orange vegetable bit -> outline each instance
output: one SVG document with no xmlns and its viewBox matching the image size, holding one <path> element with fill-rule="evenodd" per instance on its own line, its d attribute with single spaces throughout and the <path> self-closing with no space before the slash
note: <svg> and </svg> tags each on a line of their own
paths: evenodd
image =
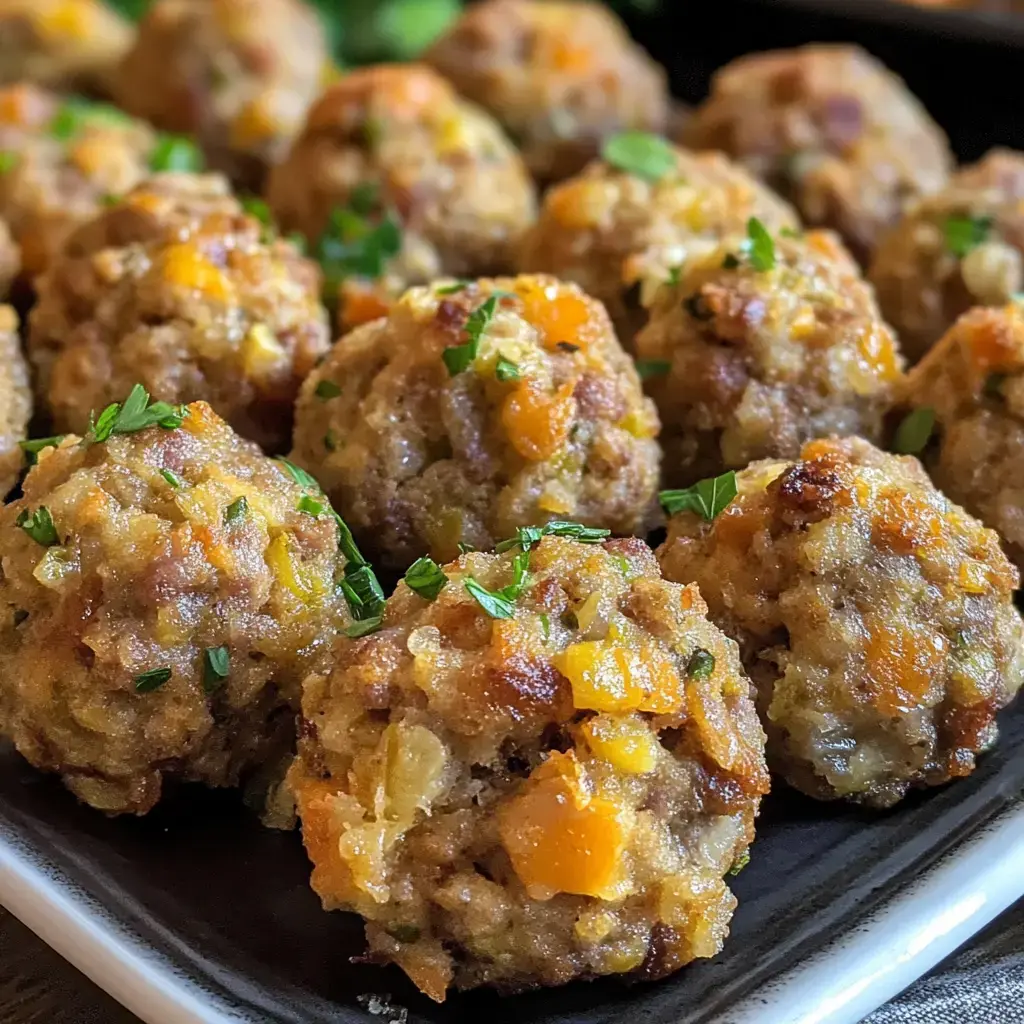
<svg viewBox="0 0 1024 1024">
<path fill-rule="evenodd" d="M 867 690 L 875 704 L 882 713 L 895 717 L 924 706 L 933 679 L 940 678 L 938 671 L 939 665 L 948 652 L 948 643 L 941 634 L 931 632 L 924 626 L 890 621 L 880 613 L 866 618 L 869 635 L 865 667 Z"/>
<path fill-rule="evenodd" d="M 547 349 L 555 349 L 560 344 L 570 344 L 585 350 L 587 346 L 590 322 L 592 314 L 587 302 L 579 295 L 553 283 L 548 285 L 532 284 L 516 289 L 523 308 L 523 317 L 538 330 Z"/>
<path fill-rule="evenodd" d="M 1002 310 L 988 309 L 972 311 L 962 324 L 952 329 L 962 333 L 970 361 L 979 376 L 984 376 L 995 370 L 1010 370 L 1019 367 L 1024 359 L 1024 318 L 1014 304 Z"/>
<path fill-rule="evenodd" d="M 198 291 L 205 297 L 222 302 L 228 302 L 233 296 L 233 287 L 224 272 L 207 258 L 195 244 L 181 243 L 169 247 L 163 254 L 162 263 L 163 276 L 168 283 L 184 289 Z"/>
<path fill-rule="evenodd" d="M 532 773 L 523 790 L 503 807 L 499 816 L 500 836 L 516 872 L 533 899 L 548 899 L 561 892 L 612 900 L 622 896 L 626 883 L 621 862 L 630 838 L 632 823 L 628 810 L 613 801 L 591 795 L 585 770 L 572 751 L 565 754 L 554 752 Z"/>
<path fill-rule="evenodd" d="M 335 824 L 332 799 L 336 794 L 336 788 L 332 783 L 318 780 L 299 780 L 294 787 L 297 808 L 302 824 L 302 839 L 313 868 L 311 883 L 313 889 L 321 898 L 340 902 L 357 897 L 351 872 L 341 855 L 339 844 L 339 831 Z"/>
<path fill-rule="evenodd" d="M 577 405 L 573 396 L 574 384 L 569 382 L 561 386 L 554 395 L 548 395 L 525 380 L 518 388 L 507 396 L 502 406 L 501 419 L 511 443 L 518 453 L 530 461 L 543 461 L 555 455 L 565 444 L 576 413 Z"/>
<path fill-rule="evenodd" d="M 942 534 L 942 521 L 936 510 L 926 503 L 897 487 L 885 488 L 877 497 L 872 520 L 872 540 L 878 547 L 899 555 L 909 555 L 927 544 L 938 542 Z"/>
<path fill-rule="evenodd" d="M 339 287 L 339 325 L 344 332 L 387 315 L 391 306 L 380 290 L 355 281 L 347 280 Z"/>
</svg>

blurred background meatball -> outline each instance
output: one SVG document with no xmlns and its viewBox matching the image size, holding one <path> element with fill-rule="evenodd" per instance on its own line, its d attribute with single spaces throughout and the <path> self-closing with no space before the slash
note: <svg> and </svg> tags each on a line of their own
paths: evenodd
<svg viewBox="0 0 1024 1024">
<path fill-rule="evenodd" d="M 371 957 L 396 963 L 432 998 L 443 1001 L 447 988 L 492 984 L 513 990 L 611 974 L 655 979 L 720 950 L 735 904 L 724 877 L 750 844 L 760 797 L 767 789 L 762 733 L 734 644 L 706 620 L 706 606 L 695 587 L 682 588 L 662 581 L 651 550 L 634 538 L 597 544 L 547 536 L 525 553 L 518 547 L 502 555 L 471 553 L 435 572 L 432 587 L 412 572 L 388 603 L 381 632 L 338 648 L 330 675 L 310 677 L 304 688 L 301 751 L 292 773 L 306 847 L 314 865 L 312 883 L 327 908 L 354 910 L 364 916 Z M 488 595 L 505 593 L 497 608 Z"/>
<path fill-rule="evenodd" d="M 665 72 L 628 35 L 615 15 L 596 2 L 542 2 L 538 0 L 489 0 L 472 6 L 428 52 L 425 58 L 463 94 L 494 114 L 519 146 L 530 170 L 542 182 L 557 181 L 577 173 L 599 153 L 603 139 L 623 130 L 663 131 L 670 115 Z"/>
<path fill-rule="evenodd" d="M 318 253 L 328 273 L 328 295 L 340 290 L 338 311 L 345 329 L 382 315 L 406 287 L 446 275 L 471 277 L 512 271 L 518 240 L 537 214 L 534 188 L 517 152 L 488 114 L 461 100 L 444 80 L 422 65 L 379 65 L 352 72 L 326 91 L 310 112 L 306 125 L 286 160 L 273 171 L 268 186 L 269 207 L 284 231 L 296 231 L 319 243 Z"/>
<path fill-rule="evenodd" d="M 813 45 L 794 50 L 756 54 L 740 58 L 715 73 L 709 99 L 696 110 L 683 136 L 692 147 L 724 150 L 792 201 L 808 224 L 832 227 L 839 232 L 860 261 L 867 261 L 881 233 L 898 219 L 906 200 L 941 189 L 953 163 L 946 136 L 897 77 L 859 47 Z"/>
<path fill-rule="evenodd" d="M 914 205 L 896 227 L 885 236 L 876 253 L 869 274 L 885 316 L 897 331 L 907 357 L 914 360 L 924 355 L 960 314 L 977 305 L 1001 306 L 1024 286 L 1024 154 L 996 148 L 975 164 L 960 169 L 941 192 Z"/>
<path fill-rule="evenodd" d="M 121 107 L 165 130 L 196 136 L 213 166 L 250 188 L 259 188 L 267 168 L 282 158 L 293 136 L 298 132 L 309 104 L 316 98 L 330 64 L 322 27 L 315 11 L 300 0 L 155 0 L 140 24 L 137 40 L 119 69 L 116 96 Z"/>
<path fill-rule="evenodd" d="M 652 403 L 644 397 L 632 362 L 619 345 L 603 307 L 573 286 L 540 275 L 415 288 L 405 294 L 387 318 L 362 326 L 341 340 L 306 381 L 297 404 L 293 459 L 317 477 L 362 544 L 400 568 L 426 552 L 443 561 L 456 556 L 463 544 L 484 550 L 520 526 L 567 518 L 626 534 L 646 529 L 658 483 L 658 419 Z"/>
<path fill-rule="evenodd" d="M 859 434 L 877 441 L 903 366 L 890 329 L 881 321 L 871 290 L 861 279 L 851 258 L 833 233 L 815 230 L 799 237 L 785 231 L 774 238 L 756 223 L 746 236 L 734 236 L 705 256 L 692 259 L 673 282 L 662 287 L 654 298 L 649 323 L 636 338 L 636 352 L 663 423 L 664 477 L 673 486 L 681 486 L 764 457 L 795 457 L 804 441 L 832 434 Z"/>
<path fill-rule="evenodd" d="M 117 65 L 132 44 L 135 30 L 101 0 L 0 0 L 0 83 L 5 85 L 23 81 L 46 86 L 103 95 L 110 94 Z"/>
<path fill-rule="evenodd" d="M 37 388 L 58 429 L 85 432 L 91 413 L 126 393 L 134 382 L 140 382 L 156 397 L 173 403 L 204 398 L 241 433 L 271 450 L 285 450 L 291 435 L 292 408 L 300 383 L 331 345 L 327 315 L 319 300 L 320 274 L 315 264 L 301 256 L 292 243 L 268 235 L 265 224 L 244 212 L 221 176 L 160 175 L 134 190 L 70 238 L 63 255 L 38 283 L 39 301 L 30 314 L 28 350 L 38 375 Z"/>
<path fill-rule="evenodd" d="M 57 255 L 70 231 L 99 214 L 105 203 L 121 195 L 168 161 L 193 163 L 198 154 L 183 140 L 161 139 L 149 127 L 108 106 L 62 97 L 30 85 L 21 84 L 0 89 L 0 215 L 7 221 L 21 249 L 23 269 L 30 279 L 45 271 Z"/>
<path fill-rule="evenodd" d="M 22 353 L 17 313 L 9 306 L 1 305 L 0 310 L 0 498 L 6 496 L 17 482 L 23 462 L 23 455 L 18 443 L 25 439 L 32 411 L 31 385 L 28 368 Z"/>
<path fill-rule="evenodd" d="M 655 136 L 617 136 L 607 152 L 614 160 L 592 163 L 578 176 L 551 188 L 546 194 L 538 224 L 526 235 L 521 254 L 521 270 L 546 272 L 576 283 L 607 306 L 624 347 L 631 348 L 634 336 L 646 320 L 644 306 L 657 283 L 665 279 L 689 257 L 715 247 L 724 235 L 744 230 L 750 216 L 757 216 L 771 232 L 799 225 L 794 210 L 741 168 L 716 152 L 696 154 L 667 145 Z"/>
<path fill-rule="evenodd" d="M 6 298 L 9 294 L 21 268 L 21 258 L 20 249 L 15 240 L 6 221 L 0 216 L 0 299 Z"/>
<path fill-rule="evenodd" d="M 1019 568 L 1024 568 L 1024 314 L 1018 305 L 999 309 L 975 309 L 963 315 L 944 337 L 908 375 L 904 395 L 907 404 L 918 409 L 926 427 L 934 418 L 935 429 L 921 455 L 938 488 L 1001 534 L 1008 553 Z"/>
<path fill-rule="evenodd" d="M 940 784 L 972 773 L 977 755 L 996 741 L 996 713 L 1013 699 L 1024 678 L 1024 628 L 1011 600 L 1020 578 L 1000 549 L 997 536 L 935 490 L 916 459 L 885 454 L 860 438 L 809 442 L 795 462 L 758 462 L 737 475 L 738 497 L 710 523 L 691 511 L 681 511 L 670 523 L 668 539 L 658 554 L 667 578 L 698 585 L 714 622 L 740 643 L 743 660 L 757 688 L 759 709 L 767 732 L 769 765 L 795 787 L 821 800 L 844 797 L 878 807 L 892 806 L 912 787 Z"/>
<path fill-rule="evenodd" d="M 283 466 L 238 437 L 205 405 L 147 407 L 145 394 L 122 405 L 104 441 L 101 421 L 84 442 L 73 436 L 41 451 L 24 484 L 24 496 L 0 512 L 0 730 L 35 767 L 58 773 L 78 798 L 107 813 L 145 813 L 158 801 L 164 778 L 234 786 L 244 770 L 287 748 L 294 738 L 294 710 L 303 676 L 322 661 L 338 628 L 349 620 L 335 581 L 344 568 L 334 520 L 299 510 L 303 492 Z"/>
</svg>

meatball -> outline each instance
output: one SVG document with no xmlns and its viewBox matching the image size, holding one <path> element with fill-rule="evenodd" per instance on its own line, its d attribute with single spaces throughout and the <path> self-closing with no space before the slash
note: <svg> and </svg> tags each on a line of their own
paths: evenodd
<svg viewBox="0 0 1024 1024">
<path fill-rule="evenodd" d="M 118 71 L 116 97 L 122 108 L 168 131 L 197 136 L 215 168 L 223 171 L 245 186 L 258 188 L 268 167 L 282 158 L 319 90 L 330 61 L 323 30 L 316 12 L 301 0 L 156 0 L 141 22 L 137 39 Z"/>
<path fill-rule="evenodd" d="M 69 239 L 64 253 L 38 283 L 39 303 L 30 313 L 29 354 L 37 370 L 39 391 L 59 430 L 85 431 L 91 412 L 120 397 L 137 380 L 158 398 L 174 403 L 204 398 L 242 434 L 272 450 L 283 451 L 290 439 L 293 404 L 301 382 L 331 345 L 326 311 L 319 302 L 320 274 L 315 264 L 301 256 L 292 243 L 270 236 L 260 220 L 243 212 L 222 177 L 167 174 L 140 185 Z"/>
<path fill-rule="evenodd" d="M 0 214 L 7 222 L 20 247 L 24 272 L 31 278 L 45 271 L 58 255 L 67 236 L 81 224 L 97 215 L 109 199 L 130 189 L 149 174 L 151 162 L 158 156 L 159 141 L 150 128 L 105 105 L 65 99 L 31 85 L 17 85 L 0 89 Z"/>
<path fill-rule="evenodd" d="M 516 246 L 537 212 L 534 187 L 517 153 L 492 118 L 459 98 L 445 81 L 423 66 L 382 65 L 353 72 L 327 90 L 312 110 L 287 159 L 273 171 L 268 186 L 268 204 L 282 228 L 316 240 L 327 233 L 321 253 L 334 280 L 327 287 L 342 285 L 339 307 L 344 328 L 381 316 L 406 287 L 447 275 L 471 277 L 512 271 Z"/>
<path fill-rule="evenodd" d="M 664 427 L 665 477 L 670 486 L 681 486 L 764 457 L 796 457 L 804 441 L 832 434 L 859 434 L 878 440 L 903 365 L 891 332 L 879 316 L 870 288 L 860 279 L 856 267 L 833 233 L 815 230 L 798 237 L 785 232 L 774 239 L 754 223 L 747 238 L 733 237 L 705 256 L 691 260 L 674 281 L 657 291 L 649 323 L 636 338 L 636 350 L 646 369 L 648 390 L 657 404 Z"/>
<path fill-rule="evenodd" d="M 303 491 L 287 470 L 238 437 L 203 401 L 185 407 L 149 406 L 138 388 L 120 409 L 106 441 L 101 420 L 84 440 L 71 435 L 42 450 L 24 482 L 24 496 L 0 511 L 0 730 L 34 766 L 57 773 L 80 799 L 108 813 L 146 813 L 159 799 L 164 778 L 227 786 L 293 740 L 294 709 L 304 674 L 320 666 L 348 614 L 335 582 L 344 567 L 334 519 L 302 511 Z"/>
<path fill-rule="evenodd" d="M 115 68 L 132 43 L 133 28 L 101 0 L 0 0 L 0 85 L 26 81 L 45 86 L 103 94 L 111 92 Z"/>
<path fill-rule="evenodd" d="M 484 550 L 519 527 L 567 517 L 625 534 L 642 531 L 648 526 L 659 480 L 658 419 L 652 402 L 644 397 L 635 368 L 617 342 L 603 307 L 574 286 L 545 277 L 524 277 L 410 289 L 385 318 L 363 326 L 342 339 L 304 384 L 297 405 L 293 459 L 317 477 L 360 541 L 387 563 L 401 568 L 426 552 L 445 562 L 467 545 Z"/>
<path fill-rule="evenodd" d="M 28 367 L 22 354 L 17 313 L 9 306 L 0 306 L 0 499 L 7 495 L 17 482 L 23 460 L 19 443 L 25 439 L 32 410 L 31 388 Z"/>
<path fill-rule="evenodd" d="M 525 239 L 521 254 L 522 270 L 544 271 L 575 282 L 606 304 L 623 344 L 628 347 L 645 321 L 644 300 L 650 298 L 650 284 L 663 279 L 687 257 L 714 247 L 725 234 L 744 230 L 751 215 L 757 217 L 771 230 L 797 227 L 798 221 L 791 207 L 719 153 L 694 154 L 681 149 L 667 150 L 664 169 L 656 180 L 623 170 L 603 161 L 591 164 L 582 174 L 547 191 L 539 221 Z"/>
<path fill-rule="evenodd" d="M 21 257 L 20 250 L 14 238 L 6 221 L 0 218 L 0 298 L 7 297 L 10 293 L 13 285 L 21 269 Z"/>
<path fill-rule="evenodd" d="M 964 314 L 908 376 L 903 394 L 907 404 L 918 408 L 926 426 L 934 415 L 935 432 L 921 455 L 937 486 L 1000 534 L 1010 556 L 1019 568 L 1024 568 L 1024 356 L 1024 310 L 1012 304 L 1003 310 L 978 308 Z"/>
<path fill-rule="evenodd" d="M 923 356 L 960 314 L 977 304 L 1001 306 L 1024 286 L 1024 154 L 997 148 L 979 162 L 956 173 L 945 190 L 916 204 L 882 242 L 875 255 L 869 274 L 883 312 L 899 333 L 904 350 L 912 360 Z"/>
<path fill-rule="evenodd" d="M 740 161 L 792 201 L 809 224 L 835 228 L 862 262 L 870 256 L 881 232 L 896 221 L 906 200 L 941 189 L 953 163 L 946 137 L 900 79 L 863 50 L 853 46 L 815 45 L 792 50 L 756 54 L 738 59 L 715 74 L 710 98 L 695 112 L 683 136 L 695 148 L 720 149 Z"/>
<path fill-rule="evenodd" d="M 472 6 L 428 52 L 425 58 L 461 92 L 496 116 L 519 145 L 530 171 L 543 182 L 558 181 L 577 173 L 598 154 L 604 139 L 622 130 L 663 131 L 669 119 L 669 105 L 665 71 L 632 41 L 616 16 L 596 2 L 542 2 L 538 0 L 487 0 Z"/>
<path fill-rule="evenodd" d="M 977 755 L 990 747 L 997 737 L 996 713 L 1013 699 L 1024 678 L 1024 627 L 1011 599 L 1020 577 L 1001 551 L 997 537 L 934 488 L 916 459 L 885 454 L 860 438 L 810 441 L 795 461 L 757 462 L 735 476 L 739 495 L 710 523 L 689 510 L 674 516 L 659 556 L 667 578 L 699 585 L 715 623 L 739 642 L 743 661 L 758 691 L 758 704 L 768 737 L 768 764 L 796 788 L 819 799 L 847 798 L 880 808 L 895 804 L 912 787 L 935 785 L 972 773 Z"/>
<path fill-rule="evenodd" d="M 637 538 L 597 544 L 547 536 L 529 550 L 467 554 L 445 568 L 431 589 L 415 591 L 403 583 L 388 602 L 381 632 L 337 648 L 331 674 L 310 676 L 304 687 L 301 751 L 290 776 L 313 869 L 312 883 L 327 909 L 351 909 L 364 916 L 371 957 L 397 963 L 428 996 L 443 1001 L 447 988 L 492 984 L 514 990 L 609 974 L 655 979 L 721 949 L 736 902 L 722 877 L 746 855 L 761 795 L 767 791 L 763 735 L 734 644 L 707 621 L 699 591 L 664 582 L 651 551 Z M 496 610 L 487 598 L 511 586 L 518 594 Z"/>
</svg>

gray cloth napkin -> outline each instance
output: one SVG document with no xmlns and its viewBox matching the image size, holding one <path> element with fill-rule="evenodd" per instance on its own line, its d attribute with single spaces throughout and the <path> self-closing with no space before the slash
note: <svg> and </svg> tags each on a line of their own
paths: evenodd
<svg viewBox="0 0 1024 1024">
<path fill-rule="evenodd" d="M 1024 1024 L 1024 900 L 995 921 L 966 946 L 948 959 L 894 1000 L 865 1018 L 863 1024 Z"/>
</svg>

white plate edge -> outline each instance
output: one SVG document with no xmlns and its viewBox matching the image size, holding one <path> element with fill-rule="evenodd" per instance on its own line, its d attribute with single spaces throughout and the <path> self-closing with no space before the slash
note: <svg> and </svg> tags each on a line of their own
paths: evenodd
<svg viewBox="0 0 1024 1024">
<path fill-rule="evenodd" d="M 754 991 L 733 1008 L 715 1017 L 712 1024 L 853 1024 L 910 985 L 1024 895 L 1024 875 L 1019 862 L 1024 849 L 1024 804 L 1023 800 L 1004 810 L 828 947 Z M 48 874 L 9 846 L 0 845 L 0 903 L 39 937 L 116 1000 L 148 1024 L 230 1024 L 250 1020 L 191 992 L 189 984 L 155 958 L 146 957 L 96 916 L 80 908 Z"/>
<path fill-rule="evenodd" d="M 857 1024 L 868 1014 L 890 1000 L 957 949 L 1024 895 L 1024 800 L 1019 800 L 986 823 L 829 945 L 752 992 L 728 1010 L 712 1018 L 711 1024 Z"/>
</svg>

